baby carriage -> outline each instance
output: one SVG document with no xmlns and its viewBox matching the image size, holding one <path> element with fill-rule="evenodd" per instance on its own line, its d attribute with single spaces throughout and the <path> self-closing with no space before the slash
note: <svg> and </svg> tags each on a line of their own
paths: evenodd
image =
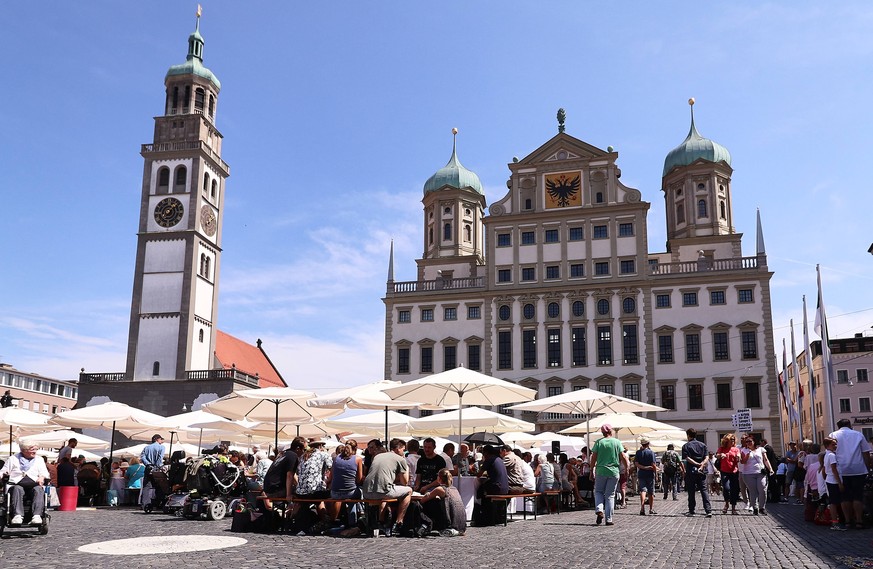
<svg viewBox="0 0 873 569">
<path fill-rule="evenodd" d="M 227 501 L 241 496 L 246 492 L 246 485 L 244 473 L 242 469 L 229 461 L 224 455 L 209 455 L 188 461 L 185 480 L 188 492 L 187 497 L 184 501 L 182 515 L 189 519 L 201 519 L 218 520 L 223 518 L 227 511 Z"/>
<path fill-rule="evenodd" d="M 168 474 L 164 467 L 155 469 L 147 467 L 146 470 L 143 487 L 141 493 L 141 500 L 142 508 L 145 513 L 150 513 L 156 509 L 162 510 L 167 497 L 171 492 Z"/>
</svg>

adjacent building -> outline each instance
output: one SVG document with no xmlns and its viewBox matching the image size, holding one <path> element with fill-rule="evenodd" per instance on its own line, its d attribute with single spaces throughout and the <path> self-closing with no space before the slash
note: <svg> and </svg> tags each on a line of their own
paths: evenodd
<svg viewBox="0 0 873 569">
<path fill-rule="evenodd" d="M 71 409 L 75 406 L 78 394 L 78 387 L 76 382 L 48 378 L 34 373 L 21 371 L 15 368 L 10 364 L 0 363 L 0 396 L 8 390 L 14 399 L 13 406 L 18 408 L 49 415 Z"/>
<path fill-rule="evenodd" d="M 721 434 L 734 431 L 730 419 L 738 408 L 752 408 L 753 432 L 781 445 L 770 301 L 770 277 L 759 218 L 753 255 L 743 255 L 741 234 L 734 229 L 731 156 L 725 147 L 698 134 L 693 117 L 686 139 L 666 155 L 661 183 L 666 208 L 667 250 L 649 252 L 647 214 L 650 206 L 639 190 L 623 185 L 616 150 L 602 149 L 566 134 L 561 122 L 558 134 L 523 158 L 510 163 L 506 195 L 488 206 L 478 175 L 462 166 L 455 146 L 447 164 L 428 179 L 423 189 L 422 248 L 415 281 L 395 282 L 392 248 L 385 302 L 385 378 L 407 381 L 461 365 L 533 388 L 543 397 L 587 387 L 653 403 L 670 409 L 650 416 L 683 428 L 696 427 L 710 446 Z M 556 430 L 580 422 L 576 416 L 525 413 L 518 415 L 545 430 Z"/>
</svg>

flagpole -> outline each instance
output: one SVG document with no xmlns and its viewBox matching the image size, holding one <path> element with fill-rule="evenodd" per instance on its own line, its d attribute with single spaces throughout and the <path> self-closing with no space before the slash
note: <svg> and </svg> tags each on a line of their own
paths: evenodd
<svg viewBox="0 0 873 569">
<path fill-rule="evenodd" d="M 805 364 L 807 368 L 809 397 L 810 405 L 810 415 L 811 435 L 810 440 L 816 443 L 817 439 L 815 413 L 815 395 L 814 376 L 812 366 L 812 362 L 808 329 L 808 321 L 805 295 L 803 295 L 803 329 L 805 350 Z"/>
<path fill-rule="evenodd" d="M 829 344 L 829 334 L 827 326 L 826 313 L 824 304 L 822 291 L 820 266 L 816 264 L 818 292 L 818 306 L 816 316 L 815 327 L 817 332 L 821 338 L 821 346 L 824 377 L 825 393 L 828 423 L 824 423 L 826 427 L 825 432 L 827 432 L 835 430 L 832 392 L 831 383 L 834 379 L 834 373 Z"/>
<path fill-rule="evenodd" d="M 800 384 L 799 372 L 797 362 L 797 358 L 794 332 L 793 319 L 790 320 L 791 342 L 792 368 L 794 373 L 797 402 L 796 409 L 796 415 L 798 427 L 798 437 L 797 441 L 802 449 L 803 432 L 802 409 L 802 399 L 803 395 L 802 388 Z"/>
<path fill-rule="evenodd" d="M 787 385 L 786 385 L 788 378 L 787 354 L 785 338 L 783 338 L 782 369 L 782 377 L 781 386 L 783 401 L 788 421 L 788 433 L 790 438 L 793 428 L 792 419 L 792 415 L 788 393 Z M 783 434 L 782 442 L 783 446 L 787 441 L 784 440 L 784 432 Z"/>
</svg>

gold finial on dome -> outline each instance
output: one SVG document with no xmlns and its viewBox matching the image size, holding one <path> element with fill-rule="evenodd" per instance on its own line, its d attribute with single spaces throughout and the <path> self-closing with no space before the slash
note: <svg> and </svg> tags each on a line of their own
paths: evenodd
<svg viewBox="0 0 873 569">
<path fill-rule="evenodd" d="M 457 135 L 458 133 L 458 129 L 455 127 L 452 128 L 452 133 L 453 135 Z"/>
<path fill-rule="evenodd" d="M 696 102 L 694 97 L 692 97 L 688 99 L 688 104 L 691 106 L 693 106 L 695 103 Z"/>
</svg>

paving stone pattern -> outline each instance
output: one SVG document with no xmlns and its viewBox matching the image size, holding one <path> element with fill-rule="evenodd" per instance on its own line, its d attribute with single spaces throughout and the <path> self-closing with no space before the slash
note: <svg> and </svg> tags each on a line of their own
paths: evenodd
<svg viewBox="0 0 873 569">
<path fill-rule="evenodd" d="M 423 568 L 478 567 L 579 566 L 601 568 L 623 565 L 641 569 L 710 568 L 714 569 L 765 568 L 805 569 L 846 568 L 833 558 L 838 555 L 873 556 L 873 530 L 833 532 L 802 520 L 802 506 L 771 504 L 768 517 L 744 512 L 740 516 L 721 515 L 721 501 L 715 501 L 713 518 L 684 516 L 687 506 L 684 495 L 677 501 L 656 499 L 657 516 L 639 516 L 638 501 L 632 497 L 629 508 L 615 511 L 615 526 L 596 526 L 594 511 L 565 512 L 524 521 L 518 518 L 504 527 L 470 528 L 464 538 L 342 538 L 230 533 L 230 518 L 217 522 L 187 520 L 161 514 L 145 514 L 135 509 L 104 509 L 70 512 L 53 512 L 49 535 L 9 530 L 0 543 L 0 568 L 31 569 L 78 566 L 92 569 L 134 567 L 138 569 L 204 567 L 241 569 L 251 567 L 365 567 L 419 567 Z M 80 545 L 108 540 L 161 535 L 188 535 L 243 536 L 249 543 L 229 549 L 175 554 L 125 556 L 101 555 L 79 552 Z"/>
</svg>

